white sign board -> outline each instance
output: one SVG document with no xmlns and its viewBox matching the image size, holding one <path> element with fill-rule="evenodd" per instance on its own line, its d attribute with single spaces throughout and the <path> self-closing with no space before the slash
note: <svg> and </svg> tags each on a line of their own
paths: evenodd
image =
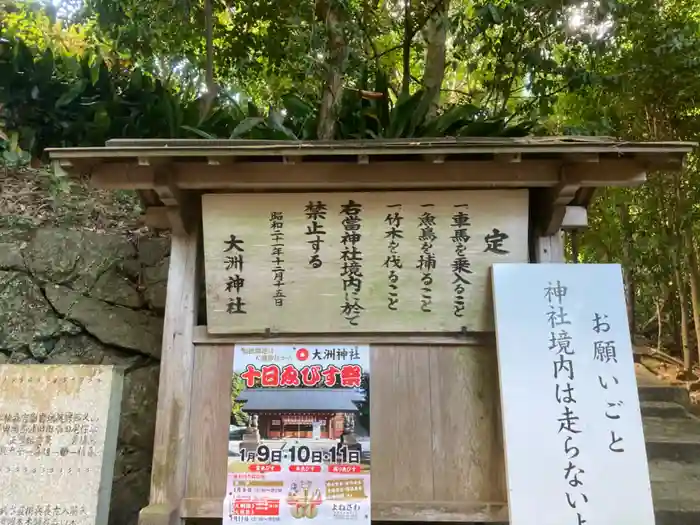
<svg viewBox="0 0 700 525">
<path fill-rule="evenodd" d="M 506 456 L 510 525 L 653 525 L 655 521 L 621 270 L 620 265 L 550 264 L 495 264 L 492 271 L 502 410 Z"/>
</svg>

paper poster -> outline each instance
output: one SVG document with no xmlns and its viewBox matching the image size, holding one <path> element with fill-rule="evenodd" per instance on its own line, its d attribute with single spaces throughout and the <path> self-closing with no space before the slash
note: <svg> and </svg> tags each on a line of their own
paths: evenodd
<svg viewBox="0 0 700 525">
<path fill-rule="evenodd" d="M 231 389 L 232 408 L 229 432 L 228 472 L 223 525 L 243 522 L 266 523 L 296 523 L 306 520 L 321 524 L 337 522 L 370 524 L 370 423 L 369 412 L 370 358 L 368 346 L 343 345 L 236 345 L 234 353 Z"/>
</svg>

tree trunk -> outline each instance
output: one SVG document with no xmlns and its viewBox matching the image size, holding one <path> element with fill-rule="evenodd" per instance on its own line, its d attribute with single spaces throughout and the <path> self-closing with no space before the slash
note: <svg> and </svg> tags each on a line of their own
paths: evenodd
<svg viewBox="0 0 700 525">
<path fill-rule="evenodd" d="M 444 77 L 446 54 L 446 41 L 448 29 L 448 20 L 449 0 L 438 0 L 438 4 L 428 20 L 424 32 L 424 37 L 426 42 L 425 67 L 423 78 L 423 86 L 431 101 L 427 114 L 428 118 L 434 117 L 439 107 L 440 99 L 440 92 Z"/>
<path fill-rule="evenodd" d="M 698 259 L 695 244 L 693 241 L 691 229 L 686 229 L 686 248 L 688 255 L 688 266 L 691 295 L 691 301 L 693 321 L 696 338 L 696 346 L 699 353 L 700 351 L 700 277 L 698 269 Z M 700 353 L 698 357 L 698 362 L 700 362 Z"/>
<path fill-rule="evenodd" d="M 636 298 L 635 287 L 634 274 L 633 270 L 634 266 L 631 255 L 630 250 L 633 240 L 630 233 L 629 214 L 629 209 L 627 204 L 623 204 L 619 207 L 623 239 L 622 247 L 624 264 L 623 267 L 623 275 L 625 287 L 629 328 L 631 337 L 634 342 L 635 330 L 635 302 Z"/>
<path fill-rule="evenodd" d="M 316 4 L 316 15 L 319 21 L 325 24 L 328 41 L 328 56 L 326 62 L 327 72 L 320 105 L 317 127 L 317 135 L 319 140 L 333 140 L 335 136 L 336 120 L 342 96 L 347 54 L 347 44 L 344 37 L 340 14 L 337 10 L 339 3 L 332 3 L 333 0 L 318 0 Z"/>
<path fill-rule="evenodd" d="M 405 97 L 409 94 L 410 90 L 411 75 L 410 74 L 410 60 L 412 39 L 414 35 L 413 30 L 413 21 L 411 0 L 405 0 L 404 23 L 404 31 L 402 47 L 402 77 L 401 96 Z"/>
<path fill-rule="evenodd" d="M 657 327 L 657 344 L 656 346 L 657 350 L 661 351 L 663 347 L 663 333 L 662 314 L 663 310 L 662 309 L 662 305 L 661 300 L 656 300 L 656 314 L 658 326 Z"/>
<path fill-rule="evenodd" d="M 680 262 L 675 265 L 674 273 L 677 287 L 680 305 L 680 331 L 682 358 L 684 363 L 684 369 L 689 370 L 691 366 L 691 357 L 689 345 L 689 326 L 686 285 L 683 279 Z"/>
</svg>

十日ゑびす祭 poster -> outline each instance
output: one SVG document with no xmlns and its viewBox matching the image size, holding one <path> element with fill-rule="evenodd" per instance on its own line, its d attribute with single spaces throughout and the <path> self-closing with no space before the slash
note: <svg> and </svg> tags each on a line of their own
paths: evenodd
<svg viewBox="0 0 700 525">
<path fill-rule="evenodd" d="M 370 524 L 370 430 L 369 414 L 370 358 L 368 346 L 344 345 L 241 345 L 235 347 L 232 372 L 231 393 L 232 408 L 229 432 L 228 474 L 224 512 L 224 524 L 248 522 L 298 523 L 302 519 L 324 524 L 335 522 Z"/>
</svg>

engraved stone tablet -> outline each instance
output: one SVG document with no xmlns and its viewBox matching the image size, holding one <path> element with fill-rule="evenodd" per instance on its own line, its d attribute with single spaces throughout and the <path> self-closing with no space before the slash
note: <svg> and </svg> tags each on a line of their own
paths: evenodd
<svg viewBox="0 0 700 525">
<path fill-rule="evenodd" d="M 38 525 L 107 525 L 118 432 L 123 376 L 119 369 L 109 366 L 87 366 L 1 365 L 0 370 L 0 516 L 10 523 L 29 523 Z"/>
</svg>

